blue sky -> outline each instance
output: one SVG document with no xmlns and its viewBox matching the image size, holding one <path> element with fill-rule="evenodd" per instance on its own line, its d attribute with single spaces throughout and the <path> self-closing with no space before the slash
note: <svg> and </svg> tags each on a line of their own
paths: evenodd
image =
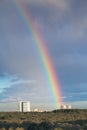
<svg viewBox="0 0 87 130">
<path fill-rule="evenodd" d="M 33 20 L 33 22 L 37 25 L 40 30 L 41 34 L 46 42 L 46 45 L 54 65 L 54 68 L 57 74 L 57 78 L 58 78 L 61 84 L 62 98 L 65 103 L 69 103 L 73 105 L 73 107 L 83 108 L 87 108 L 87 69 L 87 11 L 87 0 L 44 0 L 46 1 L 40 0 L 22 0 L 25 7 L 31 16 Z M 19 13 L 16 6 L 12 0 L 4 0 L 0 2 L 0 102 L 3 104 L 1 109 L 5 108 L 5 104 L 6 104 L 8 111 L 10 106 L 5 103 L 10 102 L 14 102 L 14 105 L 20 99 L 25 100 L 29 100 L 35 104 L 39 104 L 43 102 L 45 104 L 54 105 L 53 95 L 51 91 L 47 85 L 47 81 L 43 72 L 43 67 L 41 61 L 38 56 L 36 45 L 34 38 L 30 30 L 27 29 L 24 22 Z"/>
</svg>

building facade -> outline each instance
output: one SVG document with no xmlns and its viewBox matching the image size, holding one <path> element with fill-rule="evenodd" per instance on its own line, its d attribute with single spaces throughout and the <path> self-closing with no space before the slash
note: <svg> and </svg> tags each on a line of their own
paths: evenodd
<svg viewBox="0 0 87 130">
<path fill-rule="evenodd" d="M 69 104 L 65 105 L 61 105 L 61 109 L 72 109 L 71 105 L 67 105 Z"/>
<path fill-rule="evenodd" d="M 19 111 L 22 112 L 30 112 L 30 102 L 28 101 L 20 101 L 19 104 Z"/>
</svg>

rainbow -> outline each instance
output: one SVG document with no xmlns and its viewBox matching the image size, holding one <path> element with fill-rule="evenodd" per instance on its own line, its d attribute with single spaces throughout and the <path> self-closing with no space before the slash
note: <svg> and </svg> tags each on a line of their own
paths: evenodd
<svg viewBox="0 0 87 130">
<path fill-rule="evenodd" d="M 24 23 L 25 24 L 26 24 L 27 29 L 31 30 L 33 37 L 34 37 L 36 46 L 37 46 L 38 52 L 41 58 L 41 61 L 45 70 L 47 80 L 50 87 L 51 92 L 52 90 L 54 100 L 56 105 L 56 108 L 59 109 L 62 103 L 62 97 L 61 99 L 62 95 L 61 94 L 59 82 L 56 75 L 51 59 L 51 57 L 49 56 L 45 41 L 43 39 L 39 30 L 35 24 L 34 23 L 29 13 L 26 9 L 25 7 L 20 0 L 15 0 L 15 2 L 14 2 L 16 6 L 18 12 Z"/>
</svg>

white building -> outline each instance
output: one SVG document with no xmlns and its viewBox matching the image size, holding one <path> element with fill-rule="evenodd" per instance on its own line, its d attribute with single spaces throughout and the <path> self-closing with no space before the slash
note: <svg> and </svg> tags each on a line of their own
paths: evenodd
<svg viewBox="0 0 87 130">
<path fill-rule="evenodd" d="M 67 105 L 69 104 L 65 105 L 61 105 L 61 109 L 72 109 L 71 105 Z"/>
<path fill-rule="evenodd" d="M 28 101 L 20 101 L 19 104 L 19 111 L 22 112 L 30 112 L 30 102 Z"/>
<path fill-rule="evenodd" d="M 67 109 L 67 106 L 65 105 L 61 105 L 61 109 Z"/>
<path fill-rule="evenodd" d="M 67 107 L 67 109 L 72 109 L 71 105 L 66 105 Z"/>
<path fill-rule="evenodd" d="M 34 108 L 34 112 L 44 112 L 41 110 L 36 108 L 35 110 Z"/>
</svg>

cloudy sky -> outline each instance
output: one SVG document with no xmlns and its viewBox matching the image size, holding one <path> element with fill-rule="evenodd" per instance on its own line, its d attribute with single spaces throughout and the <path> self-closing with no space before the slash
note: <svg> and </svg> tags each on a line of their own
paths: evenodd
<svg viewBox="0 0 87 130">
<path fill-rule="evenodd" d="M 57 78 L 60 82 L 60 86 L 62 93 L 61 99 L 66 103 L 69 103 L 73 105 L 73 107 L 83 108 L 87 108 L 87 68 L 87 10 L 87 0 L 19 0 L 24 6 L 28 13 L 32 17 L 33 21 L 37 26 L 44 40 L 56 72 Z M 37 51 L 35 40 L 33 35 L 31 31 L 26 26 L 26 20 L 23 19 L 22 14 L 19 10 L 17 3 L 14 2 L 14 0 L 1 0 L 0 3 L 0 102 L 3 104 L 1 109 L 9 110 L 9 106 L 6 102 L 14 102 L 13 106 L 19 100 L 29 100 L 35 104 L 41 104 L 41 103 L 49 105 L 55 104 L 53 99 L 53 95 L 48 85 L 47 86 L 47 81 L 45 76 L 43 72 L 44 69 Z M 5 109 L 5 103 L 7 107 Z"/>
</svg>

